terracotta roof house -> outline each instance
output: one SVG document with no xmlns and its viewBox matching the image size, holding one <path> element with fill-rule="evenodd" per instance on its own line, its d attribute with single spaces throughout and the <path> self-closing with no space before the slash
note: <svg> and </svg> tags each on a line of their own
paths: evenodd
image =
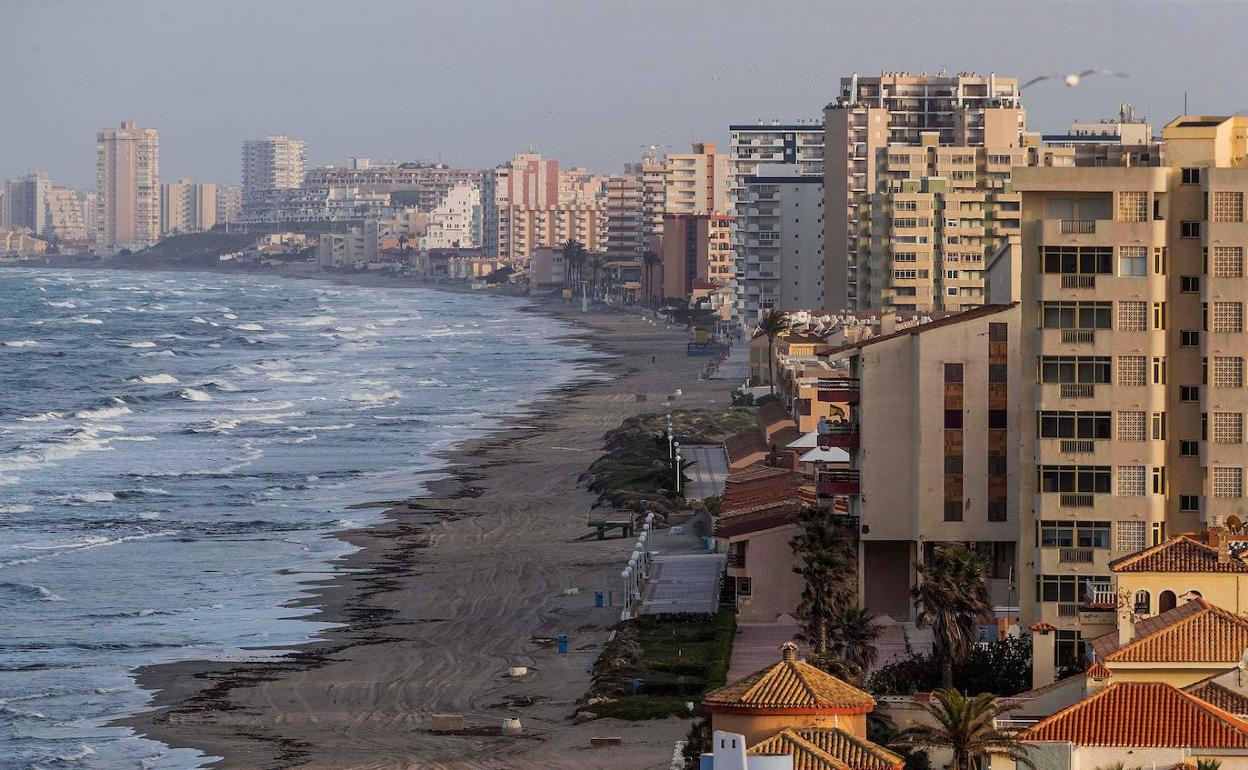
<svg viewBox="0 0 1248 770">
<path fill-rule="evenodd" d="M 1183 688 L 1184 692 L 1192 695 L 1214 706 L 1243 718 L 1248 716 L 1248 673 L 1241 665 L 1215 676 L 1204 679 Z"/>
<path fill-rule="evenodd" d="M 1225 671 L 1239 662 L 1248 648 L 1248 619 L 1216 606 L 1200 597 L 1174 609 L 1134 624 L 1134 637 L 1126 639 L 1122 628 L 1088 642 L 1095 656 L 1114 673 L 1115 681 L 1165 681 L 1181 687 Z"/>
<path fill-rule="evenodd" d="M 874 709 L 875 700 L 865 692 L 801 660 L 795 643 L 782 644 L 780 661 L 705 695 L 702 703 L 711 714 L 716 759 L 732 750 L 740 764 L 722 763 L 727 767 L 746 767 L 745 757 L 792 756 L 794 770 L 903 770 L 902 758 L 866 739 L 866 716 Z"/>
<path fill-rule="evenodd" d="M 733 435 L 724 441 L 724 447 L 728 458 L 729 472 L 743 470 L 753 465 L 762 464 L 767 458 L 769 447 L 761 431 L 752 428 Z"/>
<path fill-rule="evenodd" d="M 1198 759 L 1215 758 L 1221 761 L 1223 770 L 1241 770 L 1248 767 L 1248 723 L 1209 703 L 1163 682 L 1120 682 L 1110 684 L 1095 694 L 1044 719 L 1019 734 L 1019 738 L 1032 745 L 1031 760 L 1045 767 L 1092 768 L 1123 760 L 1129 765 L 1168 767 Z M 1013 763 L 994 758 L 992 768 L 1007 768 Z"/>
</svg>

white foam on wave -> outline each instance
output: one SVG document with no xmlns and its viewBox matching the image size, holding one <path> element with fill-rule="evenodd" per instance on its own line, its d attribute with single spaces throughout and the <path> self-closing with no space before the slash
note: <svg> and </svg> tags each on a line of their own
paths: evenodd
<svg viewBox="0 0 1248 770">
<path fill-rule="evenodd" d="M 154 511 L 146 511 L 138 513 L 138 517 L 141 519 L 146 520 L 157 520 L 161 518 L 161 513 Z"/>
<path fill-rule="evenodd" d="M 144 357 L 174 357 L 176 354 L 171 350 L 166 350 L 146 352 L 139 354 Z"/>
<path fill-rule="evenodd" d="M 127 343 L 127 347 L 139 349 L 152 348 L 156 347 L 156 343 L 151 341 L 137 341 Z"/>
<path fill-rule="evenodd" d="M 74 322 L 82 324 L 93 325 L 101 325 L 105 322 L 101 319 L 85 316 L 80 316 L 73 319 Z"/>
<path fill-rule="evenodd" d="M 262 325 L 253 323 L 244 323 L 242 324 L 238 324 L 231 327 L 232 329 L 240 331 L 264 331 L 264 327 Z"/>
<path fill-rule="evenodd" d="M 32 509 L 30 505 L 16 504 L 0 504 L 0 515 L 19 514 L 30 512 Z"/>
<path fill-rule="evenodd" d="M 16 418 L 21 422 L 44 422 L 52 420 L 59 419 L 63 416 L 63 412 L 49 411 L 40 414 Z"/>
<path fill-rule="evenodd" d="M 58 499 L 73 505 L 80 505 L 95 504 L 113 502 L 117 500 L 115 493 L 104 491 L 88 491 L 86 492 L 72 494 L 66 497 Z"/>
<path fill-rule="evenodd" d="M 2 343 L 4 347 L 13 348 L 29 348 L 38 346 L 40 343 L 34 340 L 15 340 L 13 341 L 6 341 Z"/>
<path fill-rule="evenodd" d="M 355 427 L 355 423 L 346 423 L 344 424 L 339 424 L 316 426 L 289 426 L 288 430 L 296 432 L 335 431 L 351 429 Z"/>
<path fill-rule="evenodd" d="M 127 381 L 144 384 L 177 384 L 180 382 L 173 376 L 166 373 L 161 373 L 154 375 L 142 375 L 129 378 Z"/>
<path fill-rule="evenodd" d="M 301 327 L 313 327 L 330 325 L 336 321 L 335 316 L 325 315 L 320 315 L 309 318 L 295 321 L 286 321 L 289 325 Z"/>
<path fill-rule="evenodd" d="M 58 300 L 56 301 L 45 301 L 45 305 L 52 307 L 70 309 L 76 309 L 77 305 L 71 301 L 67 300 Z"/>
<path fill-rule="evenodd" d="M 229 406 L 230 410 L 245 412 L 268 411 L 279 411 L 289 409 L 295 407 L 295 402 L 286 400 L 274 402 L 262 402 L 254 399 L 241 404 L 234 404 Z"/>
<path fill-rule="evenodd" d="M 272 332 L 257 336 L 260 340 L 277 340 L 290 339 L 290 336 L 279 332 Z"/>
<path fill-rule="evenodd" d="M 223 317 L 229 320 L 237 320 L 238 316 L 232 313 L 227 312 L 223 313 Z"/>
<path fill-rule="evenodd" d="M 87 758 L 94 755 L 97 752 L 90 746 L 82 743 L 76 751 L 54 756 L 50 761 L 57 762 L 76 762 Z"/>
<path fill-rule="evenodd" d="M 213 400 L 212 396 L 204 391 L 191 388 L 185 388 L 178 391 L 178 395 L 182 398 L 189 401 L 204 402 Z"/>
<path fill-rule="evenodd" d="M 370 404 L 379 404 L 393 401 L 401 399 L 402 395 L 397 391 L 393 390 L 389 390 L 381 393 L 359 392 L 353 392 L 344 397 L 343 400 L 357 403 Z"/>
<path fill-rule="evenodd" d="M 167 537 L 179 534 L 179 530 L 160 530 L 152 532 L 116 537 L 90 536 L 78 540 L 55 543 L 35 543 L 19 544 L 14 547 L 26 550 L 64 552 L 89 550 L 104 547 L 109 547 L 131 542 L 143 541 L 161 537 Z"/>
<path fill-rule="evenodd" d="M 205 324 L 209 323 L 207 320 L 199 316 L 195 316 L 190 319 L 191 322 L 201 324 Z"/>
<path fill-rule="evenodd" d="M 51 444 L 37 445 L 23 453 L 4 455 L 0 462 L 0 486 L 18 483 L 16 478 L 4 474 L 9 473 L 35 470 L 60 461 L 71 459 L 85 452 L 111 450 L 111 438 L 101 438 L 98 434 L 109 426 L 92 426 L 75 432 L 66 442 Z"/>
<path fill-rule="evenodd" d="M 274 371 L 265 374 L 268 379 L 278 382 L 293 384 L 307 384 L 316 382 L 317 378 L 311 375 L 299 374 L 289 371 Z"/>
<path fill-rule="evenodd" d="M 73 413 L 74 417 L 79 419 L 96 420 L 112 418 L 132 413 L 127 406 L 114 406 L 91 410 L 83 410 Z"/>
</svg>

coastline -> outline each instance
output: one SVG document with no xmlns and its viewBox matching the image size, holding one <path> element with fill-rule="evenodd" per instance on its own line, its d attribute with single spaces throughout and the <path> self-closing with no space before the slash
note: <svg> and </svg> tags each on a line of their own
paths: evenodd
<svg viewBox="0 0 1248 770">
<path fill-rule="evenodd" d="M 703 361 L 684 357 L 684 332 L 643 323 L 638 313 L 601 310 L 580 314 L 579 305 L 529 298 L 524 311 L 572 323 L 574 340 L 608 356 L 585 361 L 602 379 L 580 380 L 553 390 L 494 430 L 438 455 L 450 463 L 439 480 L 424 483 L 428 493 L 387 508 L 379 525 L 333 534 L 360 549 L 335 564 L 344 571 L 329 579 L 307 583 L 308 595 L 287 605 L 318 609 L 307 619 L 342 624 L 276 661 L 239 663 L 188 660 L 137 670 L 140 687 L 156 693 L 149 710 L 114 722 L 173 747 L 191 747 L 222 758 L 213 768 L 475 767 L 667 767 L 673 743 L 688 730 L 685 720 L 625 724 L 608 720 L 572 725 L 575 702 L 589 687 L 589 670 L 618 615 L 618 608 L 593 608 L 593 591 L 614 588 L 632 541 L 584 539 L 583 511 L 595 499 L 576 481 L 601 450 L 602 434 L 630 415 L 659 409 L 666 394 L 682 387 L 684 403 L 728 403 L 727 383 L 696 380 Z M 430 713 L 463 712 L 470 735 L 434 735 L 427 729 Z M 589 751 L 589 735 L 621 735 L 631 756 Z M 490 735 L 505 716 L 521 718 L 526 734 L 516 739 Z M 359 285 L 396 285 L 328 274 L 296 276 Z M 552 638 L 561 632 L 570 635 L 570 655 L 557 655 Z M 528 665 L 532 673 L 520 680 L 505 678 L 509 665 Z M 398 284 L 450 291 L 469 289 L 422 282 Z M 355 507 L 386 507 L 385 503 L 363 503 Z"/>
</svg>

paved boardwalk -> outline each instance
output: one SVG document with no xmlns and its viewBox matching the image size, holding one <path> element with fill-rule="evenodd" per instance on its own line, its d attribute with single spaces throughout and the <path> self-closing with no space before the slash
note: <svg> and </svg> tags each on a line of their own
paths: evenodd
<svg viewBox="0 0 1248 770">
<path fill-rule="evenodd" d="M 785 642 L 792 641 L 799 630 L 796 624 L 764 623 L 739 623 L 733 645 L 727 678 L 729 682 L 735 681 L 776 662 L 780 659 L 779 647 Z"/>
<path fill-rule="evenodd" d="M 723 492 L 725 480 L 728 473 L 728 460 L 722 445 L 682 445 L 681 450 L 683 460 L 695 463 L 686 469 L 685 474 L 689 479 L 685 482 L 684 493 L 686 498 L 700 500 L 710 496 L 720 496 Z"/>
<path fill-rule="evenodd" d="M 718 609 L 719 585 L 725 562 L 724 554 L 704 554 L 655 555 L 651 576 L 644 593 L 641 614 L 687 613 L 715 613 Z"/>
</svg>

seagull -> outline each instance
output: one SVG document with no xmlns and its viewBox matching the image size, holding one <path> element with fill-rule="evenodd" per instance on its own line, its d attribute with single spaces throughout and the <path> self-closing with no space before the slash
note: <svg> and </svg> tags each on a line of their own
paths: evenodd
<svg viewBox="0 0 1248 770">
<path fill-rule="evenodd" d="M 1061 78 L 1067 87 L 1077 87 L 1083 79 L 1092 75 L 1107 75 L 1122 78 L 1128 77 L 1127 74 L 1103 68 L 1094 68 L 1078 73 L 1074 73 L 1063 76 L 1048 74 L 1035 77 L 1028 81 L 1020 87 L 1020 91 L 1042 81 Z"/>
</svg>

